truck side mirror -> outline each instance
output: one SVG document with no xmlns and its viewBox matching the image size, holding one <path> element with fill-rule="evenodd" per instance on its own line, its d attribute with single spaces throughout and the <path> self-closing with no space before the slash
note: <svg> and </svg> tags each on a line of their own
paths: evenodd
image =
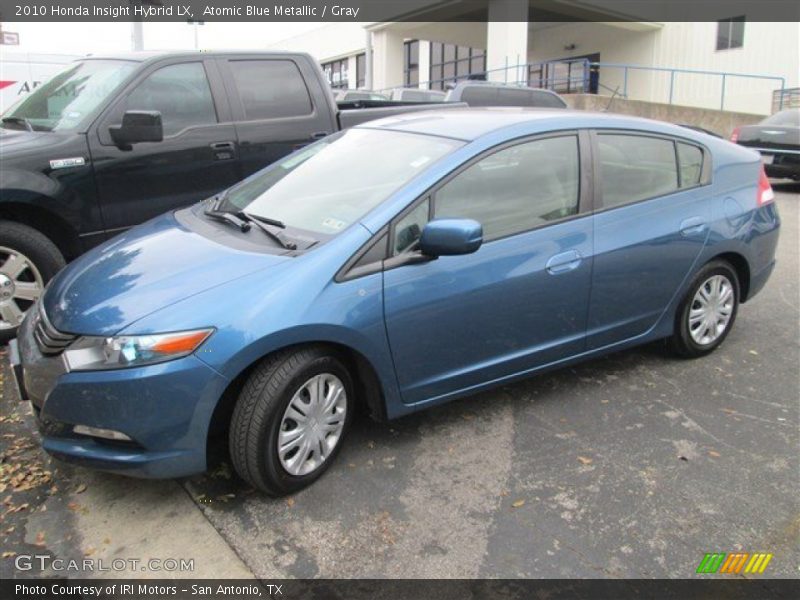
<svg viewBox="0 0 800 600">
<path fill-rule="evenodd" d="M 159 142 L 163 140 L 163 129 L 161 113 L 157 111 L 129 110 L 125 112 L 122 119 L 122 125 L 109 126 L 109 132 L 116 145 L 122 148 L 129 148 L 133 143 L 150 142 Z"/>
</svg>

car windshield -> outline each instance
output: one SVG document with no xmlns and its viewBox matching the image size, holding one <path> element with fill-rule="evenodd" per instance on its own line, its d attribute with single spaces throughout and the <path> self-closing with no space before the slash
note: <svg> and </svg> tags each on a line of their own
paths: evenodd
<svg viewBox="0 0 800 600">
<path fill-rule="evenodd" d="M 334 137 L 320 141 L 293 154 L 245 180 L 228 191 L 221 209 L 244 210 L 253 215 L 280 221 L 287 226 L 333 236 L 358 220 L 432 163 L 464 144 L 460 141 L 439 137 L 375 129 L 350 129 Z"/>
<path fill-rule="evenodd" d="M 800 127 L 800 109 L 791 109 L 782 111 L 771 116 L 762 121 L 762 125 L 794 127 Z"/>
<path fill-rule="evenodd" d="M 19 122 L 37 131 L 72 130 L 77 129 L 90 113 L 112 93 L 117 87 L 136 67 L 136 63 L 123 61 L 99 60 L 89 60 L 71 64 L 14 105 L 2 115 L 5 120 L 2 126 L 19 128 Z"/>
</svg>

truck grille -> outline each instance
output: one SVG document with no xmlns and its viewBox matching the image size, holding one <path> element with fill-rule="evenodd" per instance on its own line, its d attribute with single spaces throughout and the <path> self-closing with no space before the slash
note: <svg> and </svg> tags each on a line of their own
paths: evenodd
<svg viewBox="0 0 800 600">
<path fill-rule="evenodd" d="M 48 320 L 44 311 L 43 307 L 40 306 L 35 318 L 33 335 L 41 354 L 51 356 L 58 355 L 75 340 L 77 336 L 60 332 L 52 326 Z"/>
</svg>

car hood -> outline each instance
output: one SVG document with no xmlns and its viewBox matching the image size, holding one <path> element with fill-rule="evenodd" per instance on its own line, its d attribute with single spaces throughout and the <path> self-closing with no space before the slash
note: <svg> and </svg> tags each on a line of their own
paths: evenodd
<svg viewBox="0 0 800 600">
<path fill-rule="evenodd" d="M 239 250 L 214 241 L 179 224 L 170 213 L 156 218 L 121 235 L 75 260 L 53 279 L 42 300 L 46 315 L 54 327 L 62 332 L 85 335 L 111 335 L 150 313 L 206 290 L 259 270 L 272 267 L 291 259 L 284 256 Z"/>
</svg>

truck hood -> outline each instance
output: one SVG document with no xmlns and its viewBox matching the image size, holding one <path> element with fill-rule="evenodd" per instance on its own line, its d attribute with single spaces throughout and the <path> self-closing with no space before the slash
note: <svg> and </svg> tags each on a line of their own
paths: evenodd
<svg viewBox="0 0 800 600">
<path fill-rule="evenodd" d="M 77 134 L 74 132 L 44 132 L 42 131 L 32 132 L 25 130 L 12 129 L 4 127 L 0 127 L 0 148 L 5 158 L 8 153 L 13 153 L 37 149 L 44 149 L 69 138 L 74 138 Z"/>
<path fill-rule="evenodd" d="M 171 304 L 253 272 L 278 265 L 292 259 L 284 256 L 239 250 L 214 241 L 183 226 L 170 213 L 156 218 L 109 241 L 72 262 L 53 279 L 42 300 L 47 317 L 55 328 L 63 332 L 84 335 L 112 335 L 141 318 Z"/>
</svg>

